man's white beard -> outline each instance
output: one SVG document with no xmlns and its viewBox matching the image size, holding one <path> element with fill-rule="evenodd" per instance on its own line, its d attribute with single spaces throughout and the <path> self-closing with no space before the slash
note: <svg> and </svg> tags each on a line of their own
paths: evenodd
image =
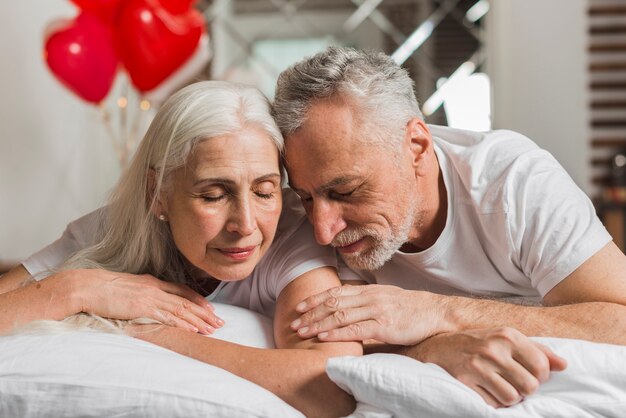
<svg viewBox="0 0 626 418">
<path fill-rule="evenodd" d="M 404 221 L 396 230 L 391 230 L 388 237 L 384 237 L 377 231 L 373 229 L 365 227 L 356 227 L 344 230 L 337 234 L 331 245 L 334 247 L 341 247 L 355 242 L 365 237 L 369 240 L 373 241 L 373 245 L 369 248 L 365 250 L 347 254 L 341 253 L 340 254 L 348 266 L 353 269 L 360 270 L 377 270 L 383 267 L 385 263 L 391 259 L 394 254 L 402 245 L 408 241 L 409 235 L 413 225 L 416 203 L 412 204 Z"/>
</svg>

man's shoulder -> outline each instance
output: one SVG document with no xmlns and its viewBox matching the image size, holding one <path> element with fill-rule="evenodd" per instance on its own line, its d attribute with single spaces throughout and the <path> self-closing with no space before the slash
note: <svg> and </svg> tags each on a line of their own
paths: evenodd
<svg viewBox="0 0 626 418">
<path fill-rule="evenodd" d="M 442 168 L 455 183 L 455 196 L 458 198 L 465 195 L 479 211 L 506 211 L 505 193 L 508 188 L 512 187 L 528 174 L 528 170 L 539 160 L 553 159 L 549 154 L 524 135 L 510 130 L 498 130 L 486 132 L 474 132 L 442 127 L 430 127 Z"/>
<path fill-rule="evenodd" d="M 435 143 L 446 150 L 448 154 L 453 154 L 461 158 L 471 159 L 477 162 L 484 158 L 491 157 L 508 157 L 508 159 L 515 158 L 526 153 L 541 149 L 532 140 L 520 133 L 509 130 L 497 130 L 482 132 L 470 131 L 435 125 L 428 125 Z"/>
</svg>

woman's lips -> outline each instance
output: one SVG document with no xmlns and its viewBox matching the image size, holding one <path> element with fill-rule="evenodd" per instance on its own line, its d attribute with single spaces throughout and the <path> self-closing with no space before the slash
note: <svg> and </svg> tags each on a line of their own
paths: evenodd
<svg viewBox="0 0 626 418">
<path fill-rule="evenodd" d="M 216 249 L 225 256 L 231 259 L 240 261 L 245 260 L 252 256 L 258 246 L 251 246 L 247 247 L 225 248 Z"/>
<path fill-rule="evenodd" d="M 362 249 L 362 245 L 363 246 L 365 241 L 365 237 L 345 246 L 337 247 L 336 247 L 339 252 L 344 254 L 348 254 L 356 252 Z"/>
</svg>

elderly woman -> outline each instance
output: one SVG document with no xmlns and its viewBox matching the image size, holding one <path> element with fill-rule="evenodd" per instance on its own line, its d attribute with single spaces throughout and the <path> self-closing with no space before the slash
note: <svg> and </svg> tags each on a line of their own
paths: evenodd
<svg viewBox="0 0 626 418">
<path fill-rule="evenodd" d="M 354 400 L 325 377 L 325 363 L 329 356 L 362 354 L 359 343 L 321 343 L 315 339 L 301 340 L 288 325 L 298 317 L 294 306 L 307 297 L 339 284 L 333 251 L 317 245 L 293 195 L 282 193 L 280 157 L 282 137 L 270 115 L 267 100 L 254 88 L 222 82 L 209 81 L 190 85 L 172 96 L 158 112 L 127 171 L 123 174 L 106 208 L 71 223 L 62 238 L 0 278 L 0 330 L 42 319 L 59 320 L 81 312 L 116 319 L 148 318 L 167 325 L 127 325 L 127 333 L 230 371 L 267 388 L 307 415 L 316 416 L 350 414 Z M 242 306 L 273 317 L 277 350 L 250 348 L 203 336 L 223 324 L 204 298 Z M 35 280 L 51 271 L 56 271 L 43 280 Z"/>
</svg>

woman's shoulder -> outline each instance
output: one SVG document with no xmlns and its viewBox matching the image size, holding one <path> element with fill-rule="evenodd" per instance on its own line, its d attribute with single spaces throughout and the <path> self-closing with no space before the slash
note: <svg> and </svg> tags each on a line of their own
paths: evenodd
<svg viewBox="0 0 626 418">
<path fill-rule="evenodd" d="M 330 247 L 322 246 L 316 243 L 313 228 L 307 220 L 306 213 L 301 204 L 299 196 L 292 190 L 285 188 L 283 191 L 283 207 L 278 226 L 275 238 L 270 250 L 272 257 L 286 258 L 286 257 L 297 258 L 298 253 L 303 260 L 311 257 L 319 256 L 328 257 L 334 257 L 334 250 Z"/>
<path fill-rule="evenodd" d="M 291 235 L 303 224 L 306 219 L 306 213 L 301 203 L 298 195 L 291 188 L 283 188 L 282 191 L 283 201 L 283 205 L 277 229 L 276 239 Z"/>
</svg>

